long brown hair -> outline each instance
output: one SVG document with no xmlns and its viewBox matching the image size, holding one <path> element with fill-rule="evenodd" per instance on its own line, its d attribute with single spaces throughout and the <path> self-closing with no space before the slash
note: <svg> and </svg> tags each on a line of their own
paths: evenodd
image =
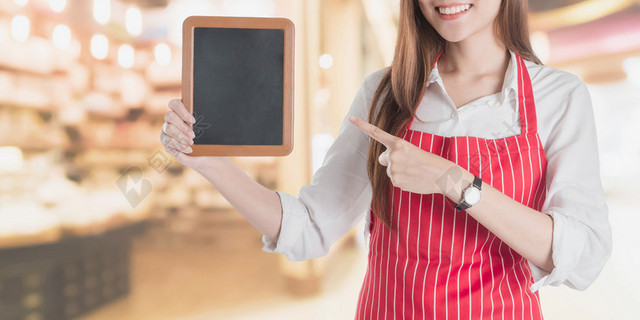
<svg viewBox="0 0 640 320">
<path fill-rule="evenodd" d="M 446 42 L 428 22 L 422 13 L 417 0 L 401 0 L 398 33 L 393 62 L 383 77 L 373 97 L 369 111 L 369 122 L 396 136 L 408 125 L 417 108 L 433 65 L 439 53 L 445 49 Z M 527 2 L 523 0 L 503 0 L 494 24 L 494 30 L 498 38 L 506 45 L 507 49 L 519 55 L 524 59 L 542 64 L 533 51 L 529 39 L 527 16 Z M 385 168 L 377 161 L 385 146 L 371 138 L 367 164 L 367 169 L 372 188 L 373 199 L 372 208 L 376 216 L 391 230 L 395 230 L 391 220 L 391 183 Z M 380 106 L 378 111 L 374 112 L 376 105 Z"/>
</svg>

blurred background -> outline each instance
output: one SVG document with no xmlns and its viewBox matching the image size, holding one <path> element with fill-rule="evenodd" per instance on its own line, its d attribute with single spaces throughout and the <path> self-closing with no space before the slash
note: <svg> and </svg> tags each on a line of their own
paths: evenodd
<svg viewBox="0 0 640 320">
<path fill-rule="evenodd" d="M 264 186 L 296 195 L 318 168 L 365 76 L 391 63 L 394 48 L 400 0 L 0 0 L 0 319 L 44 320 L 49 319 L 155 319 L 352 319 L 365 271 L 367 250 L 362 240 L 363 221 L 335 245 L 326 257 L 294 263 L 280 255 L 262 252 L 261 233 L 244 220 L 206 180 L 173 159 L 162 148 L 158 137 L 169 100 L 181 96 L 181 22 L 189 15 L 289 17 L 296 25 L 295 148 L 286 158 L 240 157 L 231 159 Z M 614 243 L 612 255 L 597 281 L 584 292 L 563 286 L 539 289 L 546 319 L 636 319 L 640 313 L 640 250 L 640 234 L 636 231 L 640 218 L 635 200 L 640 189 L 640 57 L 640 0 L 529 0 L 530 24 L 533 47 L 545 64 L 577 74 L 589 86 L 597 122 L 602 180 L 607 196 Z"/>
</svg>

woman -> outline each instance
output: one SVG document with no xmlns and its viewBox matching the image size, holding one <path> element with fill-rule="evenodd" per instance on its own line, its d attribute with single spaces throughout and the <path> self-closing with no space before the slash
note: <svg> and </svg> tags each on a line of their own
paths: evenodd
<svg viewBox="0 0 640 320">
<path fill-rule="evenodd" d="M 161 139 L 169 153 L 207 178 L 239 212 L 263 233 L 264 251 L 282 253 L 290 260 L 303 260 L 325 255 L 333 244 L 366 215 L 365 236 L 369 245 L 368 267 L 359 296 L 356 319 L 476 318 L 542 319 L 538 289 L 545 285 L 565 285 L 583 291 L 596 279 L 611 251 L 611 236 L 607 207 L 600 181 L 596 135 L 591 102 L 585 85 L 574 75 L 542 65 L 531 49 L 527 29 L 526 0 L 471 0 L 453 3 L 445 0 L 402 0 L 397 44 L 393 64 L 368 76 L 357 94 L 338 137 L 327 154 L 323 166 L 314 174 L 311 184 L 303 187 L 297 197 L 260 186 L 224 157 L 190 157 L 193 134 L 188 124 L 195 121 L 178 100 L 172 100 Z"/>
</svg>

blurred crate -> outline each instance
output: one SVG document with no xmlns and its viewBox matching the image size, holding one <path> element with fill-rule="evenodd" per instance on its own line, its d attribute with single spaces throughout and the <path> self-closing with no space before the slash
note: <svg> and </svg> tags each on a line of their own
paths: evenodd
<svg viewBox="0 0 640 320">
<path fill-rule="evenodd" d="M 133 237 L 144 232 L 145 222 L 132 224 L 112 229 L 100 234 L 81 237 L 67 237 L 56 243 L 33 246 L 20 247 L 0 250 L 0 320 L 53 320 L 72 319 L 91 311 L 113 300 L 127 295 L 130 289 L 130 257 Z"/>
<path fill-rule="evenodd" d="M 50 273 L 53 263 L 50 259 L 43 259 L 36 263 L 16 263 L 10 266 L 0 268 L 0 319 L 7 320 L 27 320 L 48 319 L 47 314 L 49 314 L 54 307 L 51 300 L 47 298 L 48 293 L 53 291 Z"/>
<path fill-rule="evenodd" d="M 118 239 L 120 243 L 94 243 L 82 245 L 82 254 L 69 259 L 55 269 L 53 276 L 58 293 L 56 304 L 59 308 L 56 313 L 63 315 L 59 319 L 69 319 L 93 310 L 102 305 L 125 295 L 129 292 L 129 269 L 130 241 Z"/>
</svg>

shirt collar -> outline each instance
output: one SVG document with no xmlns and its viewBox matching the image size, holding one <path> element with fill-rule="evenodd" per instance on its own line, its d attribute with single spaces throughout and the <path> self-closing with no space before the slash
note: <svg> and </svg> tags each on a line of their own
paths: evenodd
<svg viewBox="0 0 640 320">
<path fill-rule="evenodd" d="M 499 96 L 501 103 L 505 103 L 505 99 L 512 93 L 516 95 L 518 90 L 517 73 L 517 61 L 515 53 L 509 50 L 510 54 L 510 58 L 507 70 L 506 69 L 504 80 L 501 91 Z M 437 82 L 441 88 L 444 88 L 443 82 L 438 70 L 438 63 L 436 62 L 429 76 L 429 80 L 427 84 L 427 88 L 432 82 Z"/>
</svg>

